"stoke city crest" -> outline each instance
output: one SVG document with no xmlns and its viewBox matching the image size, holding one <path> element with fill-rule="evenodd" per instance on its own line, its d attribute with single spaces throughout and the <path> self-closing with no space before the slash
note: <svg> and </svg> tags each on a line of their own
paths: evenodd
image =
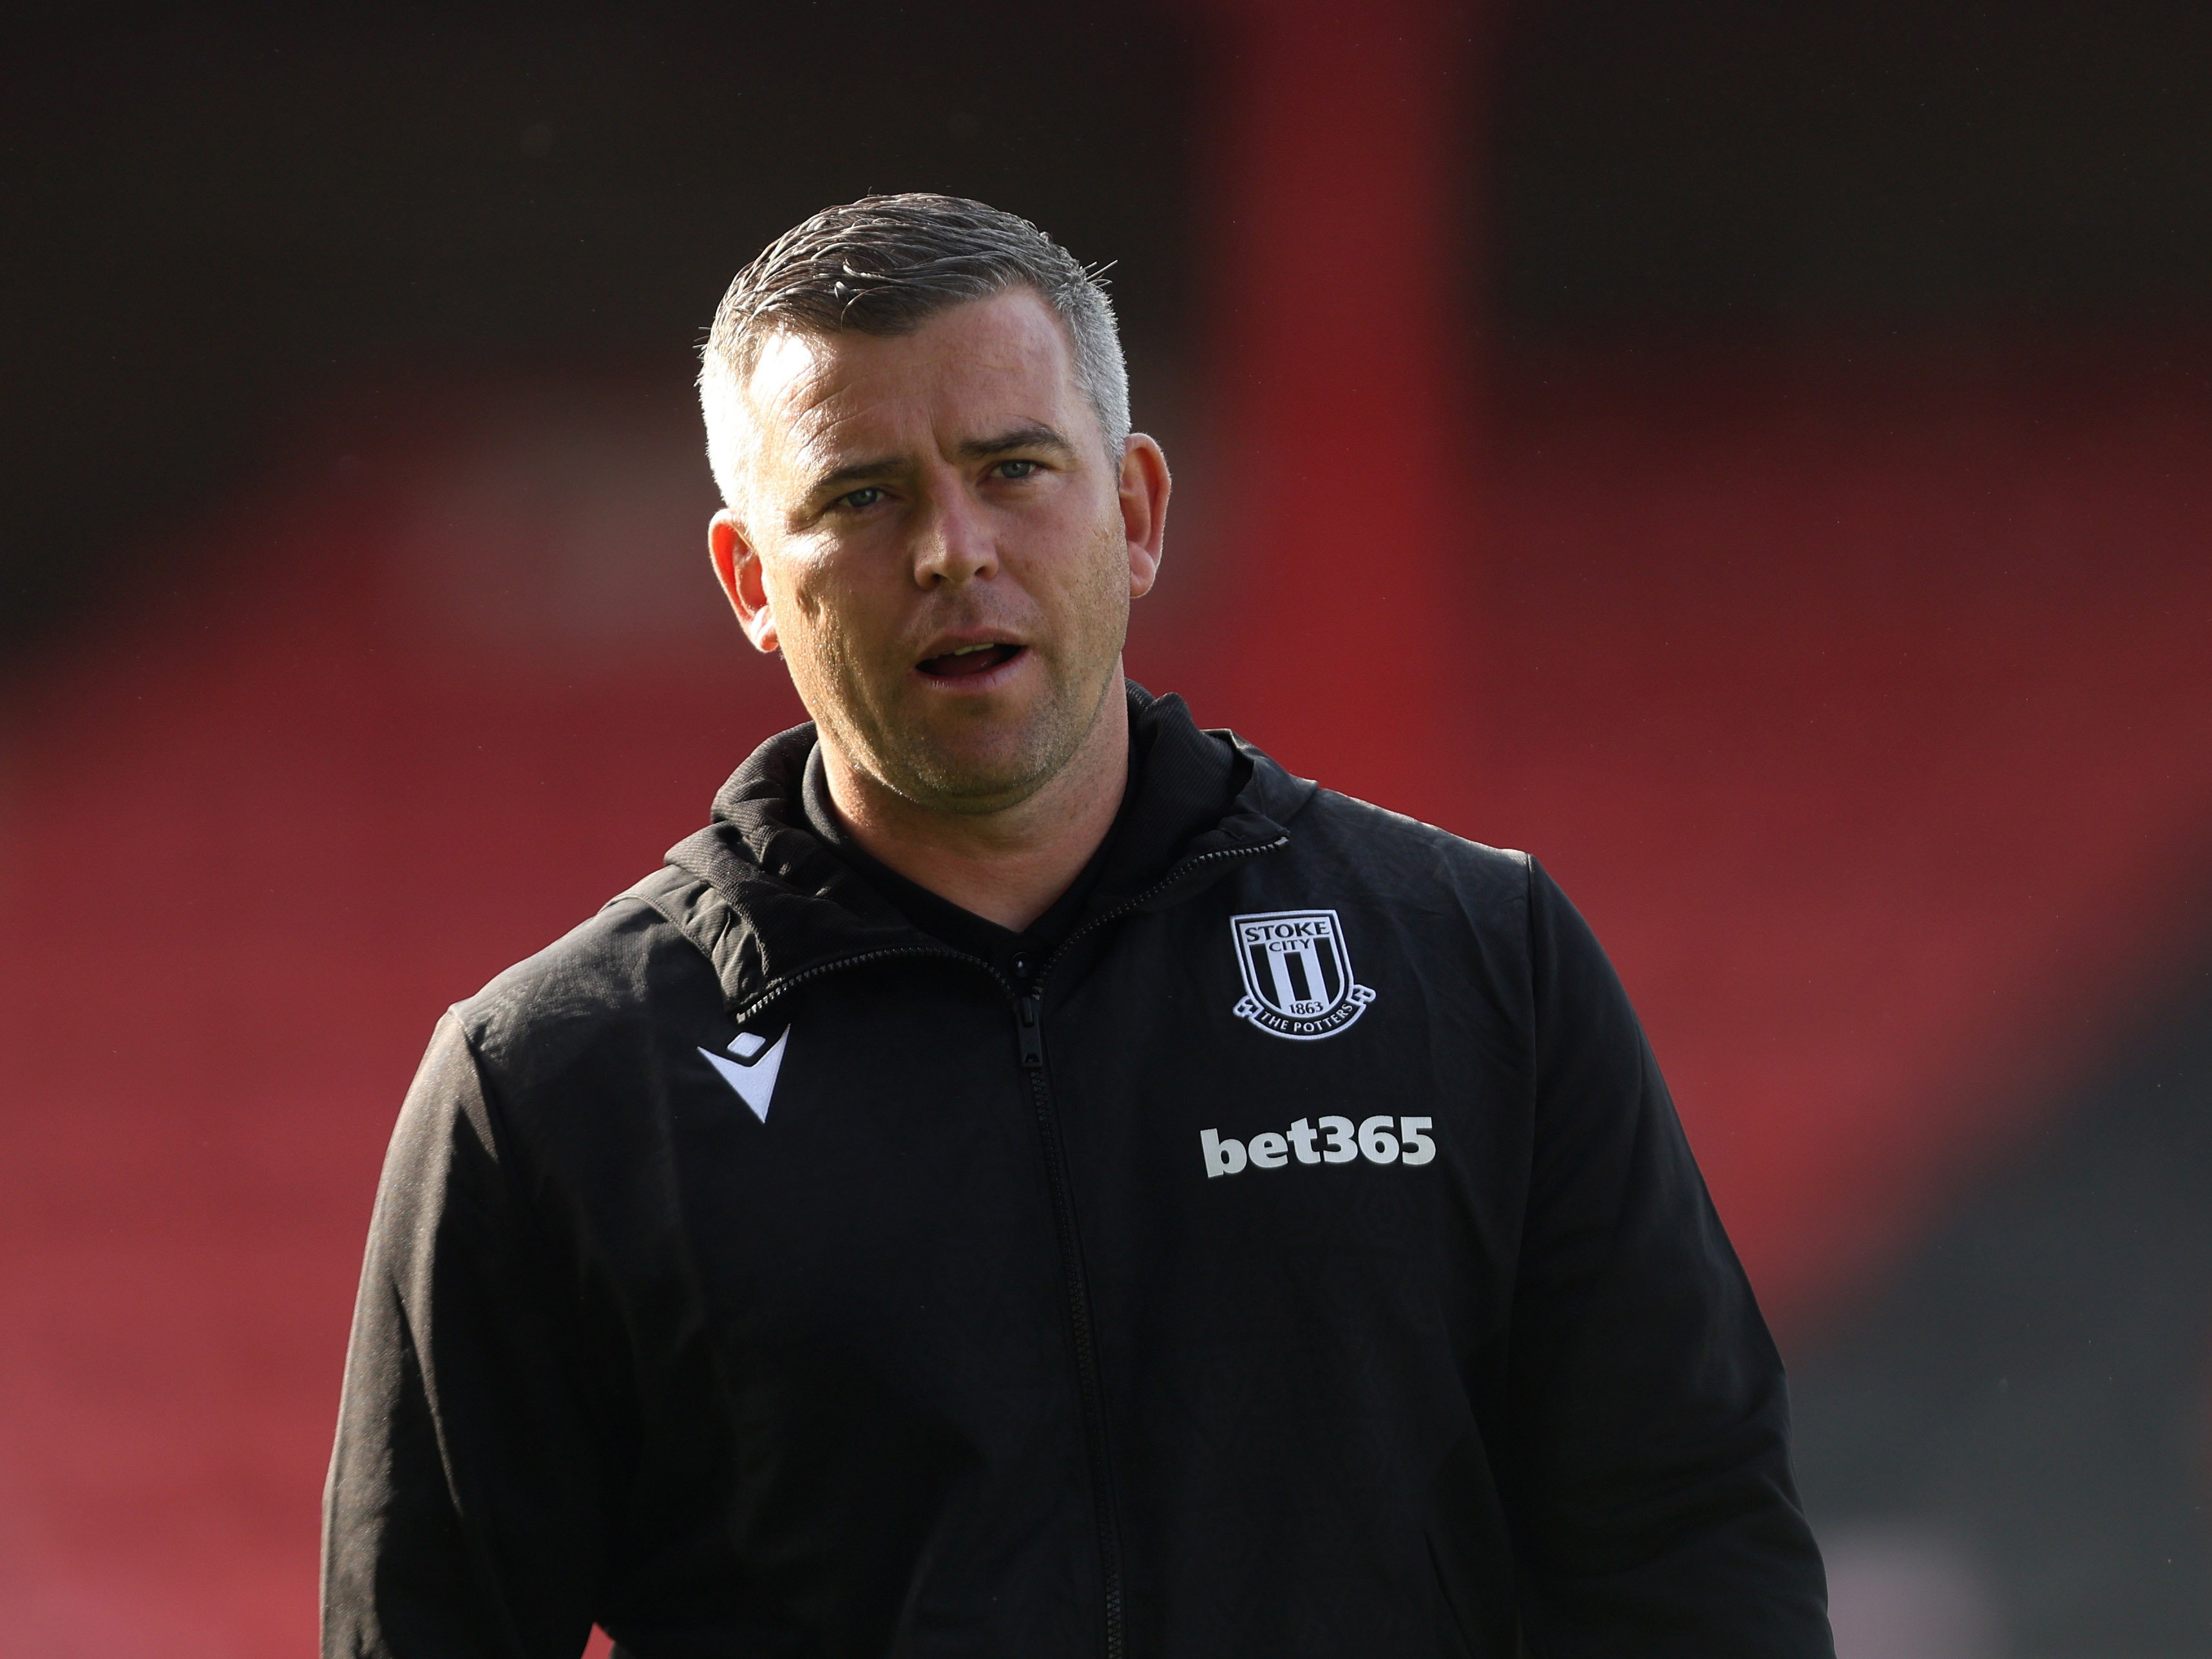
<svg viewBox="0 0 2212 1659">
<path fill-rule="evenodd" d="M 1355 981 L 1340 921 L 1334 910 L 1316 909 L 1232 916 L 1230 922 L 1245 994 L 1233 1012 L 1262 1030 L 1290 1040 L 1310 1041 L 1334 1036 L 1355 1022 L 1376 997 L 1373 990 Z"/>
</svg>

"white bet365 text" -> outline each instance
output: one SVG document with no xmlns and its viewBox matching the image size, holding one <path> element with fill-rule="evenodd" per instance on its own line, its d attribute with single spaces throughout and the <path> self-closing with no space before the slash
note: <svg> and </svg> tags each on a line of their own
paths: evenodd
<svg viewBox="0 0 2212 1659">
<path fill-rule="evenodd" d="M 1284 1133 L 1267 1132 L 1253 1135 L 1249 1143 L 1221 1137 L 1214 1128 L 1200 1131 L 1201 1149 L 1208 1178 L 1235 1175 L 1249 1167 L 1265 1170 L 1283 1168 L 1293 1159 L 1301 1164 L 1348 1164 L 1361 1157 L 1374 1164 L 1425 1164 L 1436 1157 L 1436 1146 L 1427 1133 L 1434 1120 L 1426 1116 L 1370 1116 L 1355 1127 L 1348 1117 L 1328 1115 L 1316 1120 L 1299 1119 Z"/>
</svg>

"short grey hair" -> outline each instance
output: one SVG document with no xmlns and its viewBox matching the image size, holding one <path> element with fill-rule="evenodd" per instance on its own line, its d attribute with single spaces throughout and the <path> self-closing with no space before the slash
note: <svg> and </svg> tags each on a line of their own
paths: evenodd
<svg viewBox="0 0 2212 1659">
<path fill-rule="evenodd" d="M 876 195 L 823 210 L 779 237 L 734 277 L 719 307 L 702 356 L 699 386 L 711 467 L 726 503 L 735 506 L 739 494 L 737 404 L 763 342 L 783 332 L 826 336 L 848 331 L 883 336 L 908 333 L 952 306 L 1027 285 L 1050 306 L 1070 336 L 1077 378 L 1097 418 L 1110 459 L 1117 466 L 1129 434 L 1127 374 L 1113 308 L 1100 279 L 1104 267 L 1085 267 L 1031 222 L 977 201 L 933 193 Z"/>
</svg>

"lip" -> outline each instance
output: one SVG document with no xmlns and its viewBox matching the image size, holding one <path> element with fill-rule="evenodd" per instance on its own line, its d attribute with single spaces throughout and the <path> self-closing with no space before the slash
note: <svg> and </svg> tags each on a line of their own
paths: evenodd
<svg viewBox="0 0 2212 1659">
<path fill-rule="evenodd" d="M 949 633 L 932 640 L 916 657 L 910 672 L 939 694 L 957 695 L 985 692 L 1003 687 L 1018 672 L 1034 653 L 1029 643 L 1004 630 L 976 629 Z M 993 667 L 955 678 L 924 673 L 920 664 L 969 647 L 996 645 L 1013 647 L 1013 654 Z"/>
</svg>

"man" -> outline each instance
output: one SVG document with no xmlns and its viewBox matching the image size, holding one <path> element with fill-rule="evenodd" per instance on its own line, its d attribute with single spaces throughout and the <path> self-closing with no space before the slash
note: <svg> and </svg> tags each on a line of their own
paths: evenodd
<svg viewBox="0 0 2212 1659">
<path fill-rule="evenodd" d="M 401 1114 L 371 1235 L 327 1501 L 325 1654 L 574 1656 L 595 1620 L 631 1655 L 1391 1656 L 1826 1656 L 1821 1569 L 1791 1488 L 1782 1372 L 1623 994 L 1584 925 L 1536 866 L 1318 788 L 1121 678 L 1127 608 L 1158 571 L 1170 478 L 1158 445 L 1132 431 L 1113 318 L 1097 283 L 1027 222 L 969 201 L 908 195 L 827 210 L 775 243 L 732 285 L 708 346 L 702 388 L 723 510 L 710 527 L 714 568 L 751 642 L 782 655 L 814 721 L 764 744 L 660 872 L 446 1018 Z"/>
</svg>

